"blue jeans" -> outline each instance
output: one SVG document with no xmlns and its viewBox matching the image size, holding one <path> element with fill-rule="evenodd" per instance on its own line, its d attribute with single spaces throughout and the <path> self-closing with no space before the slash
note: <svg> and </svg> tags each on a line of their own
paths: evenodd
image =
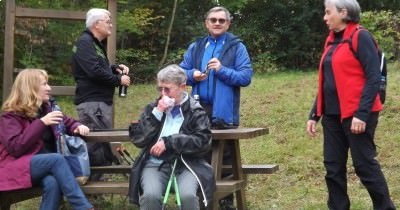
<svg viewBox="0 0 400 210">
<path fill-rule="evenodd" d="M 86 210 L 93 207 L 87 200 L 70 169 L 68 164 L 62 155 L 55 153 L 50 153 L 46 154 L 38 154 L 33 156 L 30 163 L 31 169 L 31 177 L 33 185 L 41 186 L 43 190 L 42 201 L 40 206 L 40 210 L 55 210 L 59 209 L 61 199 L 63 194 L 67 199 L 68 201 L 75 210 Z"/>
</svg>

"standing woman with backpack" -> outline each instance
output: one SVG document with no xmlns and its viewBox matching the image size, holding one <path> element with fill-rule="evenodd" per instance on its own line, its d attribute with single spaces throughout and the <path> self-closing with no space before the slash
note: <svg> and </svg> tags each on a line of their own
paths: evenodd
<svg viewBox="0 0 400 210">
<path fill-rule="evenodd" d="M 368 191 L 373 203 L 373 209 L 395 209 L 390 197 L 388 187 L 379 163 L 375 158 L 376 154 L 376 146 L 374 142 L 375 130 L 378 122 L 379 112 L 383 109 L 378 93 L 381 75 L 380 70 L 380 62 L 374 40 L 370 33 L 365 30 L 360 30 L 356 42 L 358 42 L 357 49 L 353 49 L 357 52 L 357 57 L 353 55 L 348 41 L 352 33 L 360 27 L 360 6 L 356 0 L 325 0 L 325 11 L 324 20 L 330 31 L 325 44 L 319 67 L 319 78 L 318 93 L 309 117 L 306 128 L 309 136 L 316 137 L 316 123 L 322 116 L 322 121 L 324 140 L 323 148 L 324 162 L 326 170 L 325 178 L 329 195 L 327 204 L 329 209 L 350 209 L 350 201 L 347 192 L 347 181 L 346 166 L 349 149 L 352 158 L 356 173 Z"/>
</svg>

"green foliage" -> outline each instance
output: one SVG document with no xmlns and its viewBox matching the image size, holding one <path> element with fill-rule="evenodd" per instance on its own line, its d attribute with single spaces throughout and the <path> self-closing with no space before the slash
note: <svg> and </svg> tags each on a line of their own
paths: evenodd
<svg viewBox="0 0 400 210">
<path fill-rule="evenodd" d="M 15 68 L 37 68 L 46 69 L 51 75 L 58 76 L 57 84 L 75 84 L 70 82 L 63 82 L 66 81 L 71 81 L 72 76 L 69 63 L 70 57 L 72 53 L 72 47 L 76 39 L 79 35 L 83 28 L 81 23 L 74 21 L 46 20 L 44 19 L 23 19 L 18 21 L 16 27 L 15 50 Z"/>
<path fill-rule="evenodd" d="M 378 0 L 380 1 L 372 0 L 358 0 L 359 3 L 361 8 L 364 10 L 362 11 L 379 10 L 399 10 L 400 8 L 400 0 Z"/>
<path fill-rule="evenodd" d="M 92 7 L 106 8 L 106 0 L 100 0 L 102 1 L 96 0 L 44 0 L 46 1 L 40 0 L 16 0 L 16 4 L 20 6 L 33 8 L 48 9 L 75 9 L 86 10 Z"/>
<path fill-rule="evenodd" d="M 150 9 L 146 8 L 135 8 L 132 12 L 128 10 L 123 10 L 118 17 L 118 32 L 125 33 L 132 33 L 138 35 L 144 35 L 144 31 L 143 30 L 144 28 L 153 26 L 153 21 L 164 17 L 162 16 L 152 16 L 154 15 L 154 11 Z"/>
<path fill-rule="evenodd" d="M 318 61 L 327 29 L 322 20 L 323 12 L 323 4 L 318 0 L 295 1 L 287 0 L 274 0 L 270 1 L 256 0 L 251 0 L 241 12 L 236 19 L 239 26 L 233 29 L 246 41 L 246 44 L 253 58 L 263 53 L 268 52 L 276 59 L 276 65 L 281 65 L 287 67 L 307 67 L 315 65 Z M 254 62 L 259 62 L 255 58 Z"/>
<path fill-rule="evenodd" d="M 384 51 L 387 57 L 392 60 L 398 60 L 400 57 L 400 12 L 395 12 L 388 10 L 390 11 L 370 11 L 362 13 L 361 24 L 373 34 L 379 45 Z"/>
<path fill-rule="evenodd" d="M 39 58 L 31 52 L 25 52 L 25 53 L 22 57 L 19 62 L 25 67 L 23 68 L 36 68 L 43 69 L 42 63 L 43 63 L 40 58 Z"/>
<path fill-rule="evenodd" d="M 231 13 L 236 13 L 240 11 L 249 1 L 250 0 L 237 0 L 233 1 L 229 0 L 220 0 L 219 2 L 220 4 L 218 5 L 228 8 Z"/>
<path fill-rule="evenodd" d="M 262 53 L 253 57 L 252 68 L 253 66 L 253 71 L 257 73 L 266 73 L 275 72 L 279 70 L 276 60 L 270 53 Z"/>
</svg>

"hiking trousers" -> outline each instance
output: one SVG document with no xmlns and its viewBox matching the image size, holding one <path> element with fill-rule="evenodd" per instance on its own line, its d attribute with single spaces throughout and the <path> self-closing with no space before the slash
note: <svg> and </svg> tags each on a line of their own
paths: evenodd
<svg viewBox="0 0 400 210">
<path fill-rule="evenodd" d="M 324 163 L 326 170 L 326 174 L 325 178 L 329 194 L 328 203 L 328 208 L 336 210 L 346 210 L 350 209 L 350 203 L 347 191 L 347 173 L 346 166 L 349 149 L 351 155 L 356 174 L 360 179 L 362 183 L 366 188 L 372 200 L 374 210 L 384 210 L 395 209 L 394 205 L 390 198 L 387 184 L 379 163 L 375 158 L 376 154 L 376 146 L 374 142 L 374 135 L 378 120 L 379 112 L 372 112 L 366 123 L 366 131 L 361 134 L 353 134 L 350 129 L 351 127 L 352 117 L 347 118 L 342 121 L 340 115 L 324 115 L 321 122 L 323 127 L 324 143 L 323 147 L 324 153 Z"/>
</svg>

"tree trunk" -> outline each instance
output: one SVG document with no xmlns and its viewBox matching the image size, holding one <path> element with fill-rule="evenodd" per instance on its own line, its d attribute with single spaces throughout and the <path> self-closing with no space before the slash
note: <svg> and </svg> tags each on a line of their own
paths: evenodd
<svg viewBox="0 0 400 210">
<path fill-rule="evenodd" d="M 162 58 L 160 62 L 159 63 L 158 67 L 161 68 L 163 64 L 164 64 L 168 53 L 168 49 L 170 40 L 171 33 L 174 21 L 177 5 L 178 0 L 174 0 L 174 4 L 169 27 L 168 26 L 167 38 L 164 49 L 164 53 Z"/>
</svg>

